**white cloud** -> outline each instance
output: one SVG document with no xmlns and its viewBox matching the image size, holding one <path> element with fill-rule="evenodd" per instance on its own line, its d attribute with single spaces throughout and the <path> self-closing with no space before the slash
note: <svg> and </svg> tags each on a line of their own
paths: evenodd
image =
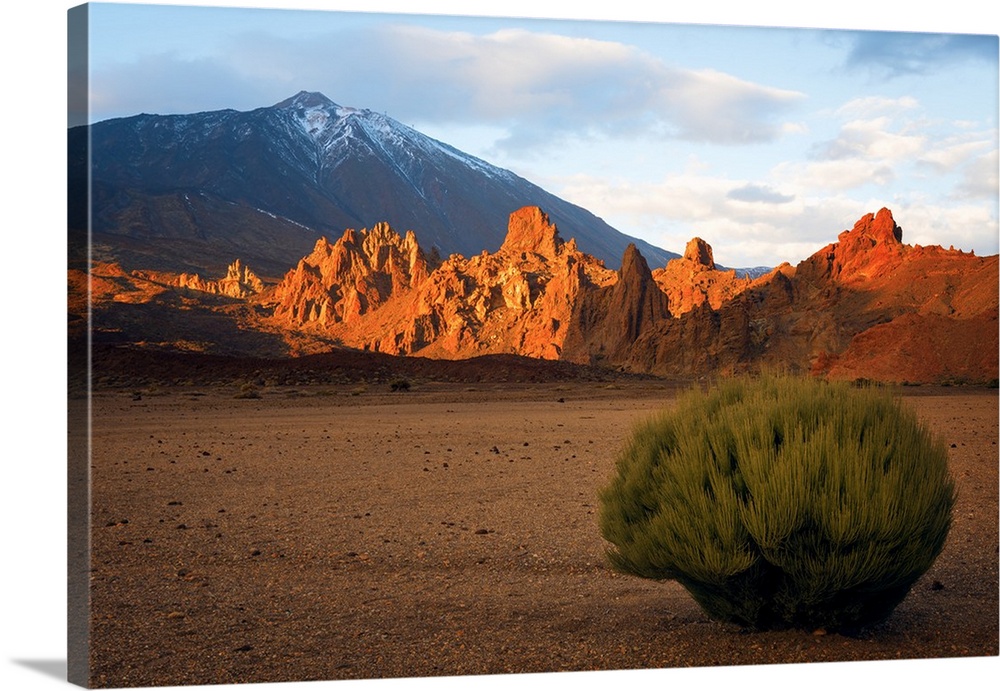
<svg viewBox="0 0 1000 691">
<path fill-rule="evenodd" d="M 893 99 L 877 97 L 850 100 L 834 112 L 837 117 L 844 118 L 834 138 L 813 145 L 811 155 L 804 161 L 788 161 L 775 165 L 770 174 L 788 189 L 797 189 L 801 195 L 825 191 L 843 192 L 872 186 L 889 190 L 906 183 L 911 197 L 920 189 L 932 187 L 937 188 L 937 199 L 977 196 L 986 199 L 995 199 L 997 177 L 989 162 L 991 154 L 995 160 L 997 141 L 995 128 L 985 132 L 968 122 L 933 120 L 923 117 L 916 99 L 908 97 Z"/>
<path fill-rule="evenodd" d="M 679 128 L 678 136 L 683 139 L 724 143 L 751 143 L 775 139 L 785 131 L 785 123 L 774 122 L 774 117 L 778 112 L 791 107 L 805 97 L 801 93 L 761 86 L 714 70 L 680 70 L 661 67 L 658 71 L 660 78 L 654 85 L 654 93 L 661 109 L 671 114 L 670 120 Z"/>
<path fill-rule="evenodd" d="M 896 98 L 891 98 L 879 96 L 868 96 L 850 100 L 838 108 L 835 113 L 839 117 L 847 119 L 869 118 L 879 115 L 889 114 L 894 115 L 920 107 L 917 98 L 906 96 Z"/>
<path fill-rule="evenodd" d="M 997 148 L 970 161 L 963 171 L 962 181 L 958 184 L 955 193 L 958 198 L 991 200 L 995 209 L 997 201 L 997 195 L 1000 188 L 1000 176 L 998 176 L 998 165 L 1000 161 Z M 997 218 L 993 218 L 994 224 Z"/>
<path fill-rule="evenodd" d="M 569 132 L 578 137 L 589 134 L 667 136 L 696 141 L 733 144 L 771 140 L 782 135 L 787 127 L 778 117 L 805 97 L 800 93 L 760 85 L 717 71 L 676 68 L 635 48 L 618 43 L 509 29 L 478 37 L 464 32 L 446 32 L 401 25 L 376 34 L 377 49 L 394 55 L 392 70 L 405 72 L 401 80 L 412 93 L 396 107 L 413 110 L 415 117 L 439 120 L 505 122 L 510 131 L 506 146 L 537 145 Z"/>
<path fill-rule="evenodd" d="M 895 220 L 903 228 L 903 241 L 908 244 L 937 245 L 972 251 L 981 256 L 997 254 L 1000 237 L 995 209 L 976 203 L 954 205 L 917 204 L 907 208 L 905 214 L 894 212 Z"/>
<path fill-rule="evenodd" d="M 837 138 L 824 146 L 819 157 L 832 160 L 853 159 L 891 163 L 913 157 L 926 147 L 926 136 L 891 131 L 895 125 L 899 129 L 891 118 L 884 116 L 872 119 L 849 121 L 843 125 Z"/>
<path fill-rule="evenodd" d="M 739 187 L 732 189 L 727 195 L 727 199 L 749 203 L 760 204 L 786 204 L 794 201 L 794 195 L 787 195 L 767 185 L 763 185 L 754 183 L 748 183 Z"/>
<path fill-rule="evenodd" d="M 815 194 L 826 191 L 839 192 L 860 188 L 870 184 L 885 186 L 897 179 L 891 163 L 883 161 L 871 161 L 859 157 L 831 160 L 802 162 L 796 161 L 778 163 L 770 173 L 787 188 L 800 190 L 806 193 Z"/>
<path fill-rule="evenodd" d="M 337 103 L 383 111 L 402 121 L 505 126 L 509 136 L 499 144 L 512 148 L 557 144 L 560 136 L 655 136 L 724 144 L 770 141 L 802 126 L 781 120 L 804 96 L 800 93 L 749 82 L 715 70 L 694 70 L 673 66 L 634 47 L 615 42 L 518 30 L 503 30 L 485 35 L 398 24 L 292 40 L 259 32 L 243 34 L 231 40 L 215 57 L 194 62 L 163 54 L 126 65 L 95 66 L 92 78 L 99 118 L 104 105 L 134 108 L 114 115 L 153 110 L 143 103 L 171 104 L 153 112 L 182 112 L 191 95 L 226 94 L 226 107 L 243 107 L 251 96 L 257 100 L 252 107 L 274 103 L 302 89 L 323 92 Z"/>
<path fill-rule="evenodd" d="M 919 158 L 919 162 L 928 165 L 941 172 L 949 172 L 967 164 L 974 159 L 980 158 L 984 150 L 995 146 L 994 142 L 980 139 L 969 141 L 958 141 L 950 140 L 942 142 L 924 153 Z"/>
<path fill-rule="evenodd" d="M 691 166 L 687 171 L 669 175 L 653 182 L 607 179 L 589 175 L 547 180 L 546 186 L 560 196 L 588 208 L 622 231 L 678 253 L 692 237 L 699 236 L 711 244 L 718 264 L 734 267 L 776 265 L 784 261 L 795 265 L 828 244 L 866 214 L 888 206 L 904 230 L 904 242 L 911 244 L 938 244 L 976 251 L 980 255 L 997 253 L 997 221 L 995 204 L 961 203 L 913 191 L 860 197 L 848 189 L 832 191 L 828 182 L 822 191 L 712 175 L 707 168 Z M 849 162 L 836 161 L 812 166 L 815 174 L 822 165 L 837 166 L 840 172 L 825 171 L 832 178 L 843 177 L 849 170 Z M 982 171 L 997 167 L 996 152 L 976 159 Z M 996 194 L 996 180 L 984 175 L 981 185 Z M 733 190 L 743 190 L 762 201 L 733 198 Z M 872 171 L 863 171 L 855 176 L 872 175 Z M 878 175 L 890 176 L 889 170 Z"/>
</svg>

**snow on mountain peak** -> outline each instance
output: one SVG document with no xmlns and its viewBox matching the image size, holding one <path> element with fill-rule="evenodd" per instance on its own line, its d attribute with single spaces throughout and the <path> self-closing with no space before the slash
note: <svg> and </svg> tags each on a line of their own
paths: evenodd
<svg viewBox="0 0 1000 691">
<path fill-rule="evenodd" d="M 295 95 L 276 104 L 275 108 L 309 108 L 318 107 L 335 108 L 338 106 L 323 94 L 319 92 L 310 92 L 302 90 Z"/>
<path fill-rule="evenodd" d="M 400 170 L 410 170 L 420 151 L 431 158 L 444 156 L 495 178 L 513 178 L 511 173 L 424 135 L 418 131 L 397 121 L 385 114 L 367 109 L 338 105 L 321 93 L 302 91 L 275 105 L 275 109 L 284 110 L 289 121 L 329 155 L 336 157 L 344 155 L 350 148 L 349 142 L 361 136 L 367 147 L 374 146 L 380 155 L 387 157 Z"/>
<path fill-rule="evenodd" d="M 317 141 L 322 138 L 338 115 L 341 108 L 322 93 L 301 91 L 299 93 L 275 105 L 274 108 L 289 111 L 290 116 L 302 129 L 308 136 Z"/>
<path fill-rule="evenodd" d="M 320 106 L 315 106 L 295 114 L 299 123 L 305 131 L 309 135 L 316 139 L 320 138 L 327 128 L 330 121 L 330 115 L 324 107 Z"/>
</svg>

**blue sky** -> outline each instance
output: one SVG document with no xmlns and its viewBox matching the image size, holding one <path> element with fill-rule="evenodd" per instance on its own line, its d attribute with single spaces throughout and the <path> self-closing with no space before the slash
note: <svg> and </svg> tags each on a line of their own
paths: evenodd
<svg viewBox="0 0 1000 691">
<path fill-rule="evenodd" d="M 285 3 L 290 7 L 327 8 L 332 11 L 101 4 L 91 5 L 90 121 L 140 113 L 182 113 L 227 108 L 246 110 L 275 103 L 303 89 L 322 92 L 339 104 L 378 110 L 437 138 L 515 172 L 598 215 L 623 232 L 678 252 L 696 234 L 714 246 L 716 261 L 733 267 L 798 261 L 830 242 L 861 215 L 889 206 L 910 244 L 942 244 L 990 255 L 998 252 L 998 46 L 996 34 L 927 33 L 927 27 L 884 24 L 847 30 L 715 25 L 608 19 L 599 14 L 553 10 L 537 19 L 511 7 L 518 19 L 444 15 L 470 11 L 458 3 L 419 3 L 431 14 L 421 16 L 407 3 Z M 481 11 L 506 14 L 497 2 Z M 350 12 L 357 4 L 372 12 Z"/>
</svg>

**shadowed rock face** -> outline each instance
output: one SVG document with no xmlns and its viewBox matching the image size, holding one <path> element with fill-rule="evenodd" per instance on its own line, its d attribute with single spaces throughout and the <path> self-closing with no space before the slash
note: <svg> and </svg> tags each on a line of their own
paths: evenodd
<svg viewBox="0 0 1000 691">
<path fill-rule="evenodd" d="M 565 357 L 577 363 L 619 365 L 629 361 L 631 369 L 642 370 L 642 366 L 634 366 L 629 355 L 638 339 L 670 318 L 667 296 L 656 286 L 647 263 L 633 244 L 625 250 L 616 283 L 582 295 L 575 308 L 566 342 Z"/>
<path fill-rule="evenodd" d="M 612 287 L 611 312 L 620 316 L 624 341 L 635 341 L 645 328 L 669 317 L 670 313 L 665 295 L 660 291 L 653 280 L 648 264 L 634 245 L 630 244 L 625 251 L 617 284 Z"/>
<path fill-rule="evenodd" d="M 902 232 L 887 209 L 863 217 L 834 242 L 794 267 L 786 264 L 753 281 L 715 267 L 710 245 L 695 237 L 683 256 L 652 272 L 636 245 L 628 245 L 615 272 L 579 249 L 573 239 L 564 240 L 550 218 L 538 207 L 524 207 L 511 213 L 506 236 L 498 251 L 441 259 L 423 252 L 413 231 L 401 235 L 384 222 L 363 230 L 347 229 L 335 243 L 323 239 L 275 284 L 265 286 L 243 262 L 234 263 L 220 280 L 123 270 L 106 264 L 92 282 L 97 326 L 104 318 L 116 337 L 149 343 L 151 329 L 162 342 L 165 323 L 183 325 L 188 341 L 207 351 L 266 348 L 269 355 L 281 340 L 287 354 L 321 352 L 335 345 L 391 354 L 460 359 L 489 354 L 512 354 L 677 377 L 725 374 L 771 367 L 835 378 L 865 378 L 901 382 L 986 381 L 998 378 L 998 257 L 981 258 L 958 250 L 904 245 Z M 189 310 L 179 322 L 177 307 Z"/>
</svg>

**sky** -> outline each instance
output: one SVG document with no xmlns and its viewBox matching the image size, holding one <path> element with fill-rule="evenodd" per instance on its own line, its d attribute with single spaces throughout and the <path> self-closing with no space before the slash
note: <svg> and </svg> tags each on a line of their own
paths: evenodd
<svg viewBox="0 0 1000 691">
<path fill-rule="evenodd" d="M 230 108 L 245 110 L 271 105 L 301 90 L 320 91 L 339 104 L 382 112 L 429 135 L 514 172 L 565 199 L 590 210 L 621 231 L 677 253 L 696 235 L 712 244 L 717 262 L 730 266 L 794 264 L 818 250 L 867 213 L 890 207 L 909 244 L 940 244 L 991 255 L 998 252 L 998 44 L 997 35 L 739 26 L 589 19 L 475 17 L 392 11 L 353 13 L 342 2 L 318 3 L 334 11 L 155 5 L 91 4 L 89 113 L 71 114 L 71 123 L 148 113 L 183 113 Z"/>
</svg>

